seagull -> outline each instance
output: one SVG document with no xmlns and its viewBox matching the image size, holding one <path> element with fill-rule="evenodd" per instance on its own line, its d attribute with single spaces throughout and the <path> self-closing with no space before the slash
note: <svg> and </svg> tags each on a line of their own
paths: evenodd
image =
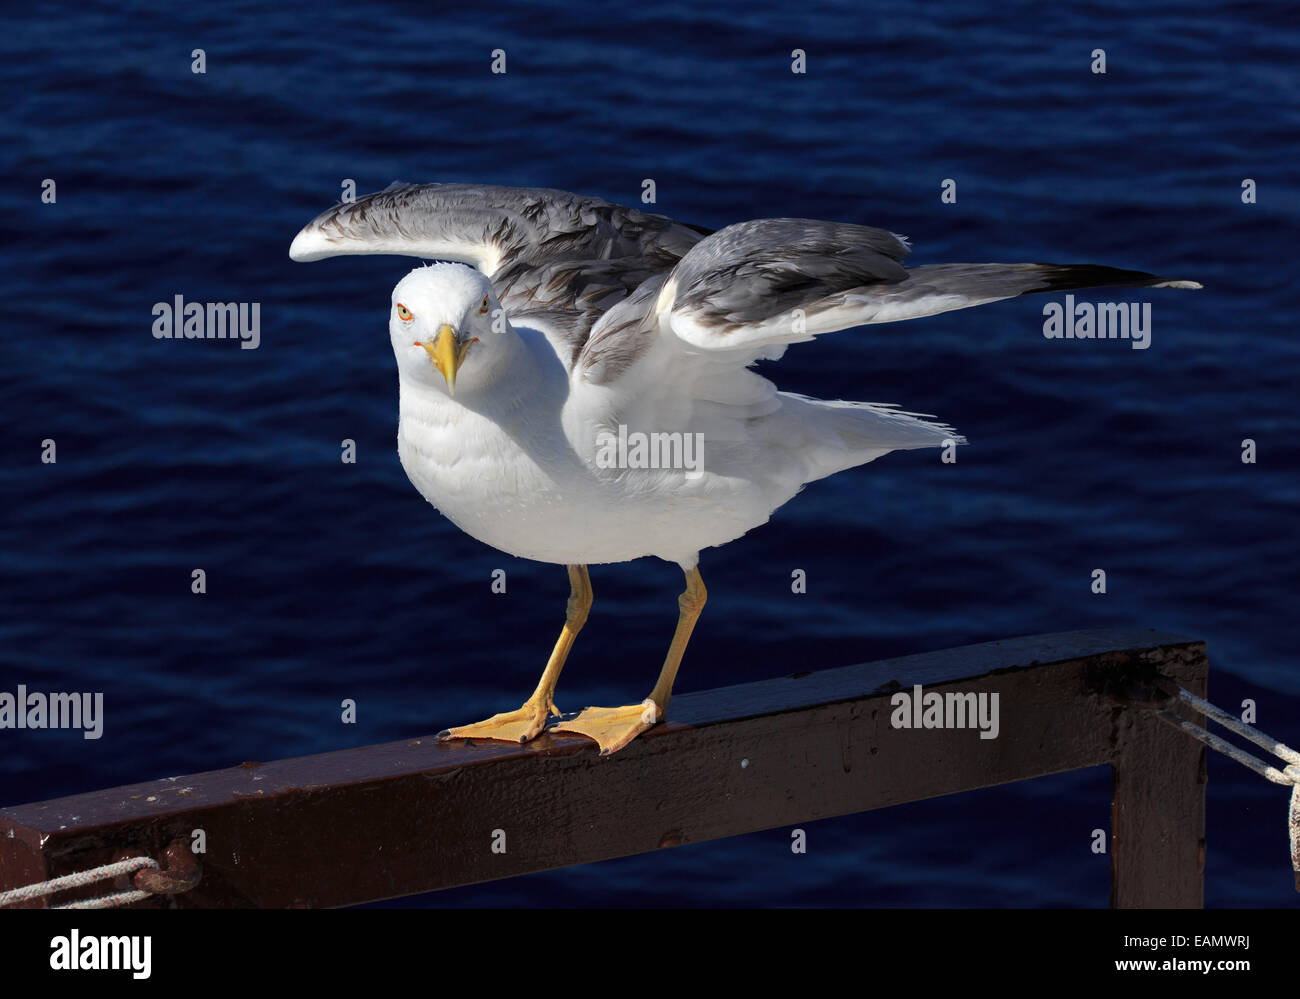
<svg viewBox="0 0 1300 999">
<path fill-rule="evenodd" d="M 1023 295 L 1103 286 L 1200 287 L 1198 283 L 1098 265 L 962 263 L 907 267 L 908 241 L 884 229 L 841 222 L 786 218 L 748 220 L 714 231 L 592 197 L 550 189 L 458 184 L 397 184 L 324 211 L 297 234 L 289 253 L 298 262 L 354 254 L 396 254 L 436 261 L 408 272 L 393 290 L 388 324 L 399 384 L 398 455 L 409 480 L 430 504 L 467 534 L 510 555 L 567 566 L 570 587 L 565 622 L 536 688 L 520 708 L 438 733 L 441 739 L 474 738 L 528 742 L 544 730 L 586 735 L 610 755 L 665 718 L 679 667 L 707 595 L 698 567 L 700 551 L 733 541 L 760 525 L 808 483 L 897 451 L 966 443 L 951 427 L 885 404 L 823 400 L 780 390 L 753 365 L 780 358 L 788 345 L 847 328 L 919 318 Z M 642 702 L 563 715 L 553 700 L 558 678 L 593 603 L 588 566 L 647 557 L 676 562 L 686 576 L 676 628 L 656 683 Z"/>
</svg>

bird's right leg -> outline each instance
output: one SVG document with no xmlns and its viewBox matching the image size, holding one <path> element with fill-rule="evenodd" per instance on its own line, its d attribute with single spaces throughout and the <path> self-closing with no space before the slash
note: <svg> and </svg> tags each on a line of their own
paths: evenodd
<svg viewBox="0 0 1300 999">
<path fill-rule="evenodd" d="M 528 700 L 518 710 L 501 713 L 483 721 L 442 731 L 437 738 L 441 740 L 456 738 L 483 738 L 524 743 L 537 736 L 544 727 L 550 713 L 560 714 L 553 701 L 553 695 L 559 676 L 576 637 L 586 620 L 593 598 L 589 576 L 585 565 L 568 565 L 571 593 L 567 604 L 566 621 L 537 687 Z"/>
</svg>

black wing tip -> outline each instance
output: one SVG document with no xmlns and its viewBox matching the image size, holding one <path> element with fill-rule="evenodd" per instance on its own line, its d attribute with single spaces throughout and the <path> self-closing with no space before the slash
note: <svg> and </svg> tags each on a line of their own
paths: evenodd
<svg viewBox="0 0 1300 999">
<path fill-rule="evenodd" d="M 1141 271 L 1089 264 L 1039 264 L 1042 283 L 1021 293 L 1028 294 L 1056 291 L 1076 290 L 1095 287 L 1145 287 L 1187 289 L 1202 289 L 1202 285 L 1195 281 L 1169 278 Z"/>
</svg>

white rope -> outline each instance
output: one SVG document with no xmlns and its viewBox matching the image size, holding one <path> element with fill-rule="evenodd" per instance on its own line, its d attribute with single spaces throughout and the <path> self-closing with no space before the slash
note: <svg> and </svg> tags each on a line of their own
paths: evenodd
<svg viewBox="0 0 1300 999">
<path fill-rule="evenodd" d="M 50 907 L 56 909 L 107 909 L 129 904 L 150 897 L 152 893 L 141 890 L 130 890 Z"/>
<path fill-rule="evenodd" d="M 1203 699 L 1196 696 L 1180 686 L 1179 697 L 1200 713 L 1261 746 L 1291 765 L 1300 765 L 1300 753 L 1267 735 L 1261 731 Z"/>
<path fill-rule="evenodd" d="M 1293 787 L 1292 792 L 1289 816 L 1289 824 L 1293 870 L 1296 875 L 1296 890 L 1300 892 L 1300 780 Z"/>
<path fill-rule="evenodd" d="M 50 880 L 0 892 L 0 908 L 16 903 L 40 898 L 68 889 L 108 880 L 146 868 L 160 869 L 158 862 L 149 857 L 141 856 L 94 868 L 90 870 L 61 876 Z M 130 890 L 57 906 L 51 908 L 110 908 L 131 903 L 150 896 L 150 892 L 139 890 Z"/>
<path fill-rule="evenodd" d="M 1300 777 L 1300 766 L 1292 765 L 1281 771 L 1274 767 L 1199 726 L 1180 718 L 1167 710 L 1160 710 L 1159 716 L 1205 744 L 1253 770 L 1260 775 L 1275 783 L 1290 786 L 1296 784 Z"/>
<path fill-rule="evenodd" d="M 1292 866 L 1296 876 L 1296 889 L 1300 892 L 1300 753 L 1207 701 L 1191 693 L 1178 685 L 1178 698 L 1199 713 L 1267 750 L 1288 765 L 1281 770 L 1235 746 L 1204 728 L 1179 717 L 1168 708 L 1156 710 L 1157 716 L 1182 730 L 1211 748 L 1246 766 L 1272 782 L 1292 787 L 1288 819 L 1288 828 Z"/>
</svg>

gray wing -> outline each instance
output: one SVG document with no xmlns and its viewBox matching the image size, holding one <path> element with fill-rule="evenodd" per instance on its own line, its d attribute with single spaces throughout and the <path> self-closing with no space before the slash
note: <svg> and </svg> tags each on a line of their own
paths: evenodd
<svg viewBox="0 0 1300 999">
<path fill-rule="evenodd" d="M 568 343 L 575 357 L 598 318 L 648 279 L 672 269 L 709 231 L 596 198 L 551 189 L 459 184 L 396 185 L 327 210 L 298 232 L 289 255 L 300 262 L 351 254 L 395 254 L 461 262 L 476 267 L 491 278 L 498 297 L 513 322 L 537 321 Z"/>
<path fill-rule="evenodd" d="M 903 238 L 878 228 L 817 220 L 762 219 L 729 226 L 697 242 L 670 273 L 658 294 L 641 299 L 641 315 L 632 314 L 630 307 L 640 296 L 630 297 L 603 318 L 590 335 L 578 362 L 587 380 L 602 383 L 620 377 L 667 327 L 677 339 L 700 351 L 736 351 L 738 357 L 776 356 L 784 345 L 855 326 L 912 319 L 1032 293 L 1105 286 L 1200 287 L 1196 282 L 1172 280 L 1145 272 L 1094 265 L 1035 263 L 944 264 L 908 268 L 902 263 L 911 250 Z"/>
</svg>

